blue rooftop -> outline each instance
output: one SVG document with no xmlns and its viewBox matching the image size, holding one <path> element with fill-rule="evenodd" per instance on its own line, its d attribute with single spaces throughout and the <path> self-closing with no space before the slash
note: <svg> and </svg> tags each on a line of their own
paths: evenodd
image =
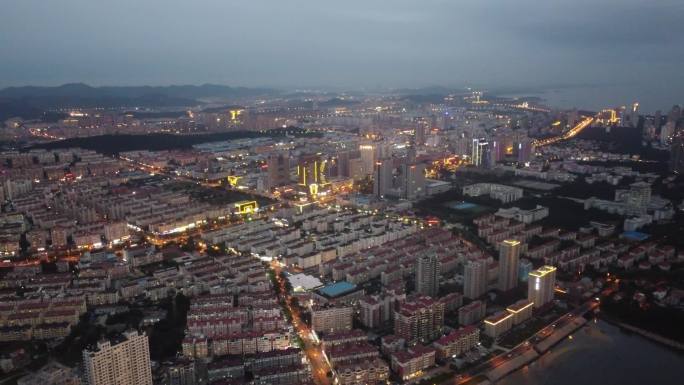
<svg viewBox="0 0 684 385">
<path fill-rule="evenodd" d="M 641 241 L 645 240 L 650 237 L 649 236 L 648 234 L 636 231 L 626 231 L 621 234 L 622 238 L 626 238 L 632 240 Z"/>
<path fill-rule="evenodd" d="M 343 295 L 356 289 L 356 285 L 345 281 L 340 281 L 335 283 L 327 285 L 319 290 L 321 294 L 332 298 Z"/>
</svg>

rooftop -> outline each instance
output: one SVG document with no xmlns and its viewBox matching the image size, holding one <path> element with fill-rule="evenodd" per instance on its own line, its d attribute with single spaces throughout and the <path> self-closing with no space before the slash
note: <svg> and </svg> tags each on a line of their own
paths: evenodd
<svg viewBox="0 0 684 385">
<path fill-rule="evenodd" d="M 326 286 L 318 290 L 320 294 L 330 298 L 334 298 L 343 295 L 352 291 L 356 289 L 356 285 L 345 281 L 340 281 Z"/>
<path fill-rule="evenodd" d="M 297 291 L 307 291 L 315 289 L 324 285 L 318 278 L 313 276 L 301 273 L 293 275 L 288 276 L 288 280 L 296 292 Z"/>
</svg>

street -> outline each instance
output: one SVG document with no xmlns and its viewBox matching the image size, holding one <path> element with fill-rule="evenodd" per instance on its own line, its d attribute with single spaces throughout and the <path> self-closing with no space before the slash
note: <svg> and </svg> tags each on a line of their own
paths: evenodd
<svg viewBox="0 0 684 385">
<path fill-rule="evenodd" d="M 315 343 L 311 338 L 311 333 L 306 323 L 302 321 L 300 312 L 297 308 L 292 306 L 292 297 L 287 291 L 284 280 L 280 277 L 281 269 L 277 262 L 273 261 L 271 266 L 275 274 L 275 277 L 280 287 L 280 297 L 285 300 L 285 305 L 292 316 L 292 324 L 303 344 L 303 349 L 308 359 L 311 366 L 311 373 L 316 385 L 330 385 L 332 380 L 326 375 L 331 369 L 326 360 L 320 346 Z"/>
</svg>

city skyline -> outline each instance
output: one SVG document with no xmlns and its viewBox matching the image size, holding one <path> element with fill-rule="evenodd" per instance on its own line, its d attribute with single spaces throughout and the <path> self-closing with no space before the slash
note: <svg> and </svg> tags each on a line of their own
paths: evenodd
<svg viewBox="0 0 684 385">
<path fill-rule="evenodd" d="M 291 385 L 680 384 L 684 335 L 684 150 L 684 2 L 680 0 L 421 0 L 278 1 L 164 0 L 97 2 L 90 0 L 6 0 L 0 32 L 0 385 Z"/>
</svg>

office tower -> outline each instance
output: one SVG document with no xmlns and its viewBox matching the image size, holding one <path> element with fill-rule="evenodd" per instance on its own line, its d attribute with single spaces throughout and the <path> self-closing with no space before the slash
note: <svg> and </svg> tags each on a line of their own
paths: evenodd
<svg viewBox="0 0 684 385">
<path fill-rule="evenodd" d="M 552 301 L 554 297 L 554 291 L 556 275 L 556 268 L 552 266 L 543 266 L 538 269 L 531 271 L 528 278 L 528 300 L 533 303 L 535 308 L 539 308 Z"/>
<path fill-rule="evenodd" d="M 518 141 L 517 158 L 519 164 L 524 164 L 530 161 L 534 152 L 533 140 L 525 138 L 519 142 Z"/>
<path fill-rule="evenodd" d="M 476 138 L 472 139 L 471 156 L 471 164 L 477 166 L 481 164 L 482 159 L 480 151 L 480 139 L 474 139 Z"/>
<path fill-rule="evenodd" d="M 363 179 L 367 176 L 364 172 L 363 162 L 361 158 L 353 158 L 349 160 L 349 169 L 350 177 L 357 181 Z"/>
<path fill-rule="evenodd" d="M 475 299 L 485 294 L 487 287 L 487 274 L 488 272 L 486 260 L 481 259 L 479 260 L 471 260 L 466 263 L 464 267 L 464 296 L 471 299 Z"/>
<path fill-rule="evenodd" d="M 393 164 L 391 159 L 386 159 L 376 162 L 374 174 L 374 195 L 381 198 L 388 194 L 392 188 L 393 182 Z"/>
<path fill-rule="evenodd" d="M 417 261 L 415 282 L 416 291 L 420 294 L 436 298 L 439 290 L 439 282 L 440 266 L 439 261 L 436 255 L 432 254 L 420 257 Z"/>
<path fill-rule="evenodd" d="M 492 143 L 492 158 L 494 163 L 504 160 L 506 156 L 507 142 L 506 137 L 497 137 Z"/>
<path fill-rule="evenodd" d="M 672 140 L 675 133 L 675 122 L 673 121 L 668 121 L 666 124 L 661 127 L 660 135 L 659 139 L 661 145 L 666 145 L 670 144 Z"/>
<path fill-rule="evenodd" d="M 407 343 L 412 343 L 418 341 L 428 341 L 440 335 L 444 325 L 444 304 L 427 296 L 422 296 L 414 299 L 408 299 L 399 305 L 394 314 L 394 334 L 399 337 L 404 338 Z"/>
<path fill-rule="evenodd" d="M 401 186 L 403 198 L 411 200 L 421 197 L 425 195 L 425 164 L 406 164 L 402 165 L 401 182 Z"/>
<path fill-rule="evenodd" d="M 325 162 L 321 160 L 320 155 L 307 155 L 302 157 L 301 156 L 297 167 L 298 183 L 302 186 L 308 187 L 312 185 L 319 185 L 323 183 L 325 179 L 324 174 Z"/>
<path fill-rule="evenodd" d="M 376 163 L 377 159 L 376 145 L 370 143 L 368 144 L 363 144 L 359 146 L 361 161 L 362 159 L 363 171 L 364 175 L 369 175 L 373 172 L 375 163 Z"/>
<path fill-rule="evenodd" d="M 491 148 L 488 142 L 480 142 L 481 166 L 485 168 L 492 168 L 495 164 L 495 163 L 491 149 Z"/>
<path fill-rule="evenodd" d="M 639 122 L 639 102 L 634 102 L 631 108 L 630 115 L 630 122 L 632 127 L 637 127 L 637 126 Z"/>
<path fill-rule="evenodd" d="M 668 114 L 668 118 L 667 121 L 675 123 L 680 119 L 682 115 L 682 111 L 680 106 L 675 104 Z"/>
<path fill-rule="evenodd" d="M 509 291 L 517 286 L 518 280 L 519 261 L 521 252 L 521 242 L 514 239 L 502 241 L 499 245 L 499 290 L 504 291 Z"/>
<path fill-rule="evenodd" d="M 123 334 L 122 340 L 113 344 L 109 341 L 100 341 L 94 350 L 84 350 L 83 355 L 85 378 L 87 385 L 152 385 L 152 381 L 148 338 L 144 333 L 139 335 L 137 331 L 129 331 Z"/>
<path fill-rule="evenodd" d="M 290 176 L 289 155 L 282 153 L 277 154 L 272 154 L 267 157 L 268 177 L 268 184 L 270 188 L 288 184 L 290 183 Z"/>
<path fill-rule="evenodd" d="M 670 159 L 670 168 L 672 172 L 679 173 L 684 173 L 684 135 L 680 135 L 676 136 L 671 146 Z"/>
<path fill-rule="evenodd" d="M 416 161 L 416 150 L 415 145 L 416 144 L 412 143 L 411 144 L 407 149 L 407 156 L 406 160 L 407 160 L 406 164 L 414 164 Z"/>
<path fill-rule="evenodd" d="M 425 145 L 426 139 L 426 122 L 422 121 L 418 121 L 415 128 L 415 141 L 416 145 L 420 146 Z"/>
<path fill-rule="evenodd" d="M 472 140 L 472 145 L 471 152 L 472 150 L 471 159 L 471 164 L 478 166 L 491 166 L 492 156 L 491 152 L 489 148 L 489 143 L 482 139 L 476 139 L 478 138 Z"/>
<path fill-rule="evenodd" d="M 655 113 L 654 118 L 654 126 L 656 130 L 659 129 L 662 123 L 662 114 L 661 110 L 657 110 Z"/>
<path fill-rule="evenodd" d="M 351 158 L 349 151 L 340 151 L 337 156 L 337 176 L 345 178 L 351 177 L 350 166 L 349 162 Z"/>
</svg>

